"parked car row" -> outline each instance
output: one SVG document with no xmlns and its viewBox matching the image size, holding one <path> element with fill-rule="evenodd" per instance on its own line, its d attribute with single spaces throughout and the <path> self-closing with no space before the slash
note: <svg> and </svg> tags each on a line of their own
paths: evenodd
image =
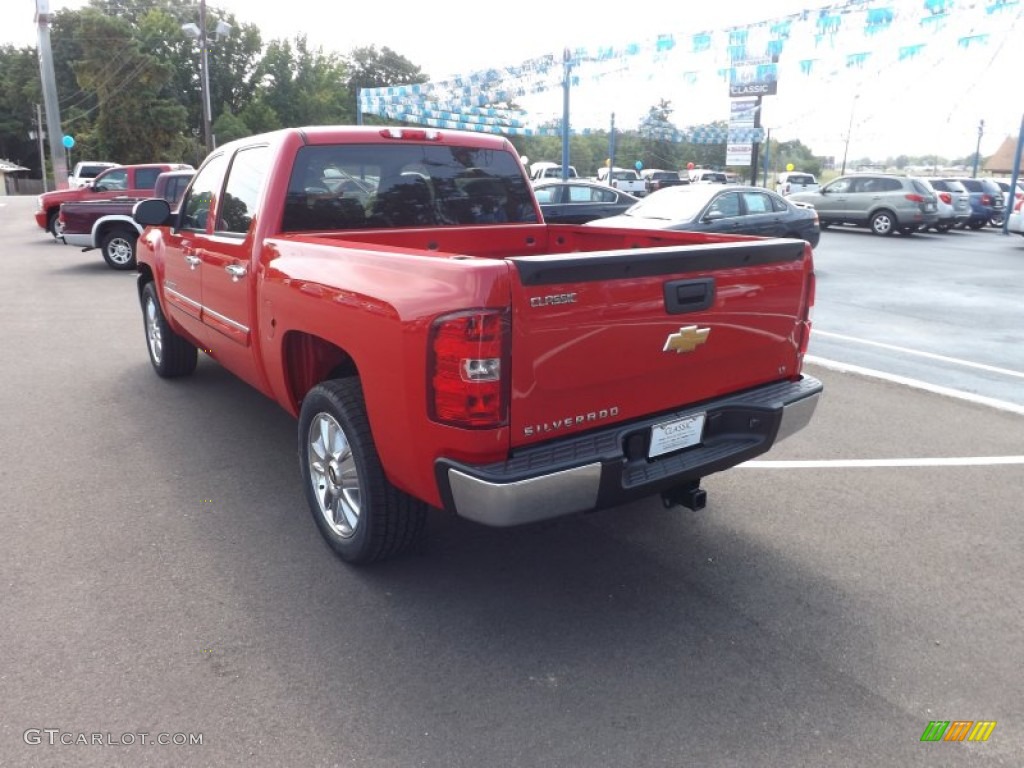
<svg viewBox="0 0 1024 768">
<path fill-rule="evenodd" d="M 38 197 L 34 217 L 38 226 L 63 243 L 80 246 L 85 250 L 100 248 L 107 265 L 114 269 L 130 269 L 135 267 L 135 244 L 142 229 L 130 218 L 135 202 L 155 196 L 163 198 L 174 204 L 180 199 L 194 171 L 192 165 L 176 163 L 159 163 L 132 165 L 109 164 L 89 181 L 88 175 L 93 170 L 80 163 L 71 176 L 79 178 L 69 189 L 46 192 Z"/>
<path fill-rule="evenodd" d="M 789 199 L 813 205 L 818 211 L 822 228 L 834 225 L 849 225 L 868 228 L 877 235 L 890 235 L 896 232 L 906 235 L 931 229 L 942 232 L 955 228 L 980 229 L 992 221 L 1001 221 L 1005 206 L 999 187 L 990 179 L 966 178 L 920 178 L 890 174 L 874 174 L 860 173 L 840 177 L 813 191 L 790 193 Z"/>
</svg>

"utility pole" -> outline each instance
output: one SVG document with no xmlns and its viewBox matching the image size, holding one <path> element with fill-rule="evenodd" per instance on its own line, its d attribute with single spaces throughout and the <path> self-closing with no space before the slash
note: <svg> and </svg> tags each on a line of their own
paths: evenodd
<svg viewBox="0 0 1024 768">
<path fill-rule="evenodd" d="M 844 152 L 841 170 L 841 175 L 845 175 L 848 151 L 849 145 L 851 138 L 855 107 L 859 94 L 855 94 L 852 102 L 847 134 L 846 133 Z"/>
<path fill-rule="evenodd" d="M 66 189 L 68 185 L 68 171 L 62 139 L 62 133 L 51 46 L 49 24 L 50 17 L 49 0 L 36 0 L 36 11 L 35 18 L 38 28 L 38 46 L 42 89 L 46 111 L 47 129 L 55 189 Z M 43 171 L 45 187 L 45 162 Z"/>
<path fill-rule="evenodd" d="M 752 141 L 751 171 L 750 182 L 750 186 L 756 186 L 759 157 L 759 151 L 760 141 Z M 756 97 L 756 106 L 754 110 L 754 121 L 753 125 L 754 131 L 761 127 L 761 116 L 762 96 Z"/>
<path fill-rule="evenodd" d="M 983 119 L 979 121 L 978 130 L 978 135 L 976 149 L 973 166 L 972 178 L 977 178 L 977 175 L 980 157 L 980 144 L 984 131 L 984 121 Z"/>
<path fill-rule="evenodd" d="M 45 131 L 43 127 L 43 123 L 42 108 L 40 104 L 36 104 L 36 138 L 38 139 L 39 155 L 41 167 L 41 176 L 43 192 L 48 192 L 48 187 L 45 169 L 46 165 L 46 159 L 44 145 L 44 139 Z"/>
<path fill-rule="evenodd" d="M 563 101 L 562 136 L 562 158 L 561 179 L 565 182 L 568 178 L 570 161 L 569 150 L 569 111 L 571 76 L 572 63 L 570 50 L 566 47 L 563 54 L 564 62 Z"/>
<path fill-rule="evenodd" d="M 612 171 L 615 166 L 615 151 L 616 147 L 615 128 L 615 112 L 611 113 L 611 119 L 609 135 L 609 151 L 608 174 L 606 177 L 606 182 L 611 187 L 613 178 Z"/>
</svg>

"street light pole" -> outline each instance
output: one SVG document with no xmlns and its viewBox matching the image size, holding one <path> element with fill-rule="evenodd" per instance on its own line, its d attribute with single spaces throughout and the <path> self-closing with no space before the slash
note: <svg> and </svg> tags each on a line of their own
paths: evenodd
<svg viewBox="0 0 1024 768">
<path fill-rule="evenodd" d="M 211 118 L 209 75 L 208 42 L 206 26 L 206 0 L 200 0 L 200 35 L 199 39 L 201 50 L 201 84 L 203 116 L 203 128 L 205 148 L 208 154 L 213 150 Z"/>
<path fill-rule="evenodd" d="M 977 175 L 980 157 L 980 144 L 984 131 L 984 121 L 983 119 L 979 121 L 978 134 L 972 174 L 972 178 L 977 178 Z"/>
</svg>

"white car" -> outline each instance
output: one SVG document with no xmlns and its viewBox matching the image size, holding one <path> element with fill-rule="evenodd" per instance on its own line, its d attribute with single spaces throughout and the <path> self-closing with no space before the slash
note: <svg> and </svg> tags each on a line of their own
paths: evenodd
<svg viewBox="0 0 1024 768">
<path fill-rule="evenodd" d="M 1007 224 L 1008 231 L 1024 236 L 1024 197 L 1021 197 L 1015 202 Z"/>
<path fill-rule="evenodd" d="M 922 231 L 933 229 L 938 232 L 947 232 L 957 224 L 958 213 L 953 192 L 941 190 L 927 178 L 921 177 L 918 180 L 931 189 L 936 197 L 938 220 L 926 227 L 922 227 Z M 969 207 L 969 201 L 964 204 Z M 969 198 L 969 195 L 965 194 L 965 198 Z M 965 221 L 967 213 L 963 215 Z"/>
<path fill-rule="evenodd" d="M 1004 204 L 1004 211 L 1009 210 L 1022 200 L 1024 200 L 1024 180 L 1018 177 L 1015 201 L 1010 201 L 1010 179 L 992 179 L 1003 190 Z M 1001 227 L 1003 223 L 1002 213 L 994 214 L 990 220 L 990 224 L 995 227 Z"/>
<path fill-rule="evenodd" d="M 813 174 L 802 172 L 786 172 L 778 175 L 775 192 L 784 196 L 800 192 L 816 192 L 820 188 L 816 178 Z"/>
<path fill-rule="evenodd" d="M 69 188 L 74 189 L 84 187 L 93 181 L 93 179 L 102 172 L 110 168 L 119 166 L 117 163 L 102 161 L 82 161 L 77 163 L 68 178 Z"/>
</svg>

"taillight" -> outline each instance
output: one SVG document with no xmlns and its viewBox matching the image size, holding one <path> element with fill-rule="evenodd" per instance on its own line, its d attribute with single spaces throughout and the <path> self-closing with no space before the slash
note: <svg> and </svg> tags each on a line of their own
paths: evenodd
<svg viewBox="0 0 1024 768">
<path fill-rule="evenodd" d="M 428 403 L 432 420 L 453 426 L 482 429 L 499 427 L 507 423 L 509 366 L 509 316 L 505 310 L 473 310 L 439 317 L 432 325 L 429 344 L 431 358 Z"/>
<path fill-rule="evenodd" d="M 938 197 L 946 204 L 952 204 L 952 196 L 947 192 L 941 192 Z"/>
<path fill-rule="evenodd" d="M 1018 201 L 1014 209 L 1015 212 L 1020 213 L 1024 212 L 1024 197 L 1019 201 Z"/>
<path fill-rule="evenodd" d="M 991 206 L 993 201 L 991 196 L 987 194 L 982 194 L 981 199 L 981 204 L 985 206 Z"/>
<path fill-rule="evenodd" d="M 910 193 L 905 195 L 906 199 L 912 202 L 919 203 L 924 203 L 925 199 L 922 195 L 914 193 Z"/>
</svg>

